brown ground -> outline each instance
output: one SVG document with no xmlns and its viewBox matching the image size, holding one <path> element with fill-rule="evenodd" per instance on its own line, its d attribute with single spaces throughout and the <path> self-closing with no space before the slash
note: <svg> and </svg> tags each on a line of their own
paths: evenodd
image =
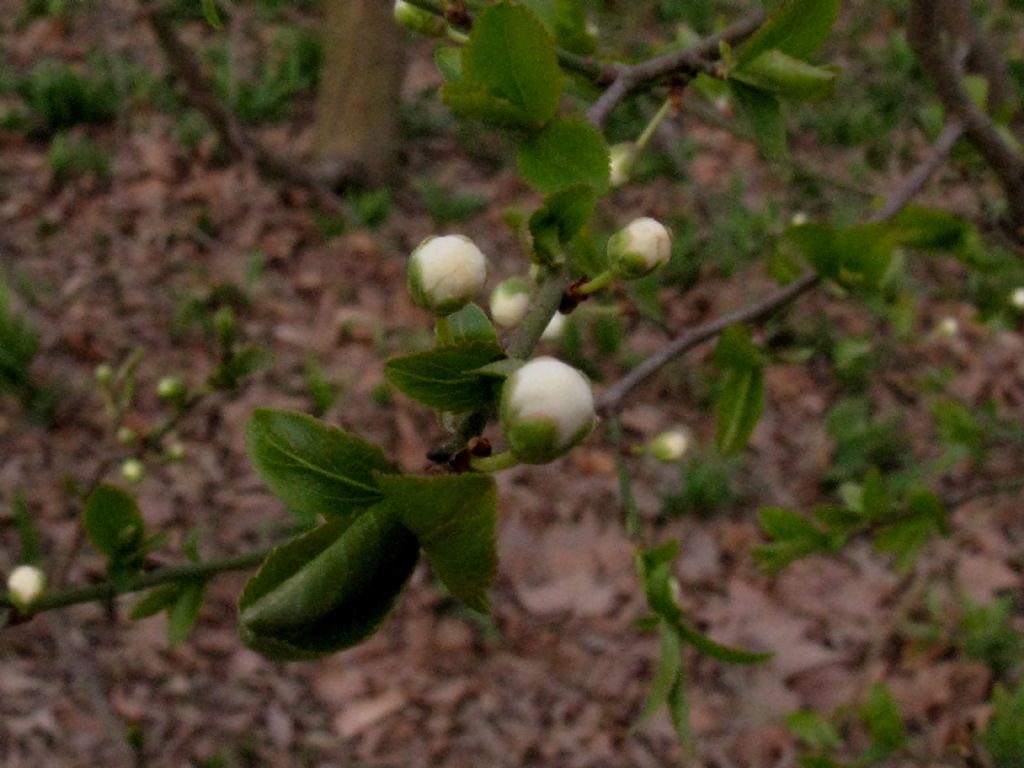
<svg viewBox="0 0 1024 768">
<path fill-rule="evenodd" d="M 245 649 L 237 639 L 234 607 L 244 576 L 215 579 L 193 637 L 176 650 L 166 647 L 164 618 L 134 622 L 94 604 L 48 614 L 0 634 L 0 762 L 4 767 L 133 765 L 125 733 L 136 728 L 142 739 L 140 766 L 664 766 L 684 756 L 663 713 L 632 732 L 656 659 L 657 643 L 631 627 L 644 608 L 620 519 L 612 450 L 599 436 L 570 457 L 547 467 L 515 470 L 501 476 L 500 570 L 492 625 L 480 625 L 442 596 L 423 567 L 380 634 L 360 648 L 319 662 L 279 666 Z M 89 134 L 114 154 L 111 185 L 80 181 L 58 190 L 49 177 L 45 144 L 0 133 L 0 256 L 3 268 L 26 275 L 42 297 L 30 316 L 43 335 L 37 374 L 63 391 L 58 424 L 51 431 L 28 423 L 10 400 L 0 403 L 0 571 L 6 571 L 17 550 L 8 504 L 16 487 L 24 489 L 54 564 L 75 537 L 77 510 L 63 489 L 65 477 L 84 482 L 100 463 L 121 458 L 92 385 L 93 366 L 143 346 L 140 401 L 131 416 L 141 424 L 161 418 L 152 385 L 166 371 L 180 371 L 197 383 L 213 365 L 213 354 L 195 332 L 174 343 L 168 332 L 177 294 L 225 280 L 242 284 L 248 254 L 261 248 L 267 263 L 242 319 L 246 334 L 274 350 L 275 361 L 236 398 L 214 397 L 181 425 L 190 456 L 180 465 L 152 466 L 138 493 L 149 527 L 172 532 L 172 544 L 159 560 L 176 561 L 183 536 L 201 524 L 204 555 L 237 552 L 262 541 L 283 512 L 248 467 L 241 428 L 255 405 L 309 408 L 301 373 L 307 356 L 317 356 L 344 393 L 325 418 L 380 442 L 408 469 L 417 470 L 440 433 L 430 414 L 399 398 L 395 408 L 374 401 L 384 358 L 428 324 L 402 291 L 404 254 L 434 227 L 413 193 L 396 190 L 396 215 L 380 230 L 323 239 L 304 193 L 263 182 L 243 165 L 185 160 L 166 115 L 147 110 Z M 745 492 L 742 504 L 710 521 L 660 518 L 659 493 L 678 481 L 672 470 L 635 460 L 636 493 L 653 541 L 683 540 L 678 572 L 686 606 L 713 638 L 777 654 L 762 668 L 731 668 L 703 658 L 690 658 L 695 766 L 795 766 L 795 745 L 780 717 L 802 706 L 826 713 L 858 701 L 875 679 L 886 679 L 904 709 L 920 765 L 962 764 L 959 749 L 987 715 L 988 668 L 957 656 L 947 639 L 953 614 L 933 618 L 943 630 L 934 642 L 917 641 L 906 629 L 926 594 L 947 612 L 962 593 L 982 602 L 1022 588 L 1020 494 L 975 503 L 958 510 L 952 539 L 932 544 L 913 579 L 903 580 L 863 543 L 832 559 L 810 558 L 771 580 L 759 574 L 748 552 L 759 539 L 753 512 L 767 502 L 805 508 L 820 500 L 817 480 L 831 455 L 822 417 L 837 390 L 824 365 L 771 367 L 766 412 L 737 483 Z M 1024 338 L 973 324 L 968 305 L 935 302 L 921 324 L 954 313 L 966 328 L 959 340 L 923 343 L 896 362 L 870 393 L 883 408 L 905 406 L 907 372 L 938 362 L 956 369 L 949 390 L 975 403 L 991 396 L 1018 412 L 1024 400 Z M 409 159 L 413 174 L 481 193 L 491 202 L 486 212 L 457 226 L 493 255 L 500 276 L 516 269 L 518 249 L 500 211 L 532 200 L 509 171 L 495 172 L 461 159 L 449 137 L 418 146 Z M 108 45 L 149 45 L 140 27 L 100 27 L 101 8 L 89 6 L 69 32 L 44 19 L 18 31 L 6 20 L 2 49 L 19 70 L 46 54 L 78 58 L 102 28 Z M 714 425 L 672 373 L 639 393 L 623 416 L 630 441 L 640 443 L 668 424 L 689 423 L 707 443 Z M 757 277 L 730 284 L 706 280 L 686 296 L 663 294 L 669 324 L 683 328 L 736 306 L 770 285 Z M 751 190 L 763 189 L 764 174 L 751 149 L 718 132 L 704 132 L 702 158 L 693 170 L 703 184 L 715 184 L 726 167 L 749 167 Z M 616 194 L 609 209 L 619 219 L 691 205 L 680 188 L 661 183 Z M 827 313 L 850 330 L 866 331 L 872 322 L 855 306 L 821 293 L 801 303 L 797 319 Z M 87 552 L 70 570 L 72 584 L 101 579 L 99 557 Z M 267 141 L 295 149 L 309 138 L 292 124 L 266 131 Z M 658 330 L 639 330 L 630 343 L 635 352 L 651 351 L 665 338 Z M 906 423 L 915 445 L 927 447 L 930 427 L 920 413 Z M 413 91 L 429 80 L 419 60 L 409 77 Z M 195 221 L 205 210 L 214 234 L 198 234 Z M 693 370 L 707 355 L 703 349 L 675 371 Z M 996 470 L 1012 471 L 1010 453 L 996 456 Z M 42 221 L 57 229 L 41 237 Z"/>
</svg>

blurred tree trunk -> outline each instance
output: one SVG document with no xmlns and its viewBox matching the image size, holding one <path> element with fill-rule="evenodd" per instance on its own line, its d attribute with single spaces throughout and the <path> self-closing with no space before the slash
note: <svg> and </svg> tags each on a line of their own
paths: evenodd
<svg viewBox="0 0 1024 768">
<path fill-rule="evenodd" d="M 386 182 L 395 171 L 399 134 L 399 97 L 404 68 L 404 32 L 392 19 L 392 3 L 381 0 L 327 0 L 323 40 L 325 54 L 318 95 L 314 142 L 319 166 L 325 177 L 334 179 L 353 177 L 377 184 Z"/>
</svg>

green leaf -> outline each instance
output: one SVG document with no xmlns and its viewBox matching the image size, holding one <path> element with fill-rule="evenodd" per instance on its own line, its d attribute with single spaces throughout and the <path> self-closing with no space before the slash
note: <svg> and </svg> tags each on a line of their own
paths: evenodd
<svg viewBox="0 0 1024 768">
<path fill-rule="evenodd" d="M 445 81 L 449 83 L 457 81 L 462 78 L 461 48 L 450 46 L 439 46 L 434 53 L 434 60 L 437 67 Z"/>
<path fill-rule="evenodd" d="M 207 579 L 194 579 L 181 584 L 177 598 L 168 610 L 168 642 L 173 647 L 178 645 L 186 639 L 198 619 L 207 582 Z"/>
<path fill-rule="evenodd" d="M 395 471 L 379 447 L 334 427 L 329 426 L 305 414 L 271 409 L 256 409 L 247 424 L 247 447 L 250 459 L 256 471 L 268 486 L 291 510 L 310 521 L 321 515 L 328 517 L 349 516 L 354 511 L 368 507 L 380 500 L 381 494 L 376 483 L 375 474 Z"/>
<path fill-rule="evenodd" d="M 840 735 L 834 725 L 818 713 L 806 709 L 794 711 L 785 717 L 785 724 L 794 735 L 810 748 L 818 750 L 832 749 L 841 746 L 842 742 Z"/>
<path fill-rule="evenodd" d="M 89 497 L 86 503 L 84 513 L 84 525 L 87 536 L 94 547 L 112 561 L 119 560 L 134 553 L 143 541 L 144 535 L 144 522 L 134 497 L 125 491 L 110 485 L 100 485 Z"/>
<path fill-rule="evenodd" d="M 678 632 L 681 639 L 701 653 L 708 656 L 730 664 L 747 665 L 762 663 L 775 655 L 771 652 L 752 652 L 734 648 L 717 642 L 682 622 L 678 622 L 673 628 Z"/>
<path fill-rule="evenodd" d="M 518 146 L 517 161 L 520 172 L 526 181 L 544 194 L 556 193 L 575 185 L 588 185 L 601 194 L 607 189 L 610 171 L 609 149 L 601 132 L 581 117 L 554 119 L 538 132 L 526 138 Z"/>
<path fill-rule="evenodd" d="M 501 120 L 511 122 L 507 127 L 540 128 L 555 115 L 562 92 L 562 78 L 553 41 L 536 16 L 527 8 L 508 2 L 501 2 L 484 8 L 476 19 L 468 41 L 462 51 L 462 84 L 472 87 L 480 96 L 473 97 L 482 104 L 486 95 L 492 99 L 491 106 L 501 104 Z M 469 91 L 448 84 L 443 89 L 444 100 L 458 111 L 465 108 Z M 455 104 L 449 99 L 456 95 Z"/>
<path fill-rule="evenodd" d="M 787 153 L 787 146 L 786 130 L 778 98 L 770 93 L 730 78 L 728 85 L 740 112 L 749 126 L 759 149 L 768 160 L 777 161 L 784 159 Z"/>
<path fill-rule="evenodd" d="M 725 373 L 716 406 L 716 443 L 719 450 L 723 455 L 728 456 L 739 452 L 745 447 L 760 418 L 764 404 L 764 376 L 762 368 L 758 367 L 728 369 Z"/>
<path fill-rule="evenodd" d="M 758 519 L 763 530 L 774 539 L 782 540 L 819 539 L 822 532 L 807 518 L 793 511 L 778 507 L 764 507 L 758 511 Z"/>
<path fill-rule="evenodd" d="M 215 30 L 222 30 L 223 26 L 216 4 L 216 0 L 201 0 L 202 10 L 206 20 Z"/>
<path fill-rule="evenodd" d="M 980 740 L 997 768 L 1024 768 L 1024 682 L 1021 682 L 1012 694 L 999 684 L 994 689 L 992 701 L 992 716 L 986 729 L 981 735 Z"/>
<path fill-rule="evenodd" d="M 485 312 L 476 303 L 471 303 L 447 317 L 450 337 L 444 344 L 457 345 L 473 342 L 481 342 L 493 344 L 497 344 L 497 334 Z"/>
<path fill-rule="evenodd" d="M 454 476 L 417 477 L 393 475 L 378 478 L 385 496 L 383 505 L 400 523 L 414 535 L 430 560 L 433 570 L 453 595 L 474 610 L 486 613 L 489 609 L 487 591 L 497 572 L 496 534 L 497 496 L 494 480 L 488 475 L 467 474 Z"/>
<path fill-rule="evenodd" d="M 874 760 L 879 760 L 890 754 L 901 746 L 906 738 L 903 722 L 897 703 L 886 686 L 877 682 L 871 689 L 867 701 L 861 709 L 860 714 L 872 742 L 871 752 Z"/>
<path fill-rule="evenodd" d="M 896 522 L 881 529 L 874 541 L 876 551 L 887 553 L 894 556 L 899 570 L 904 573 L 908 572 L 912 566 L 917 555 L 936 532 L 936 527 L 934 521 L 926 517 L 918 516 Z"/>
<path fill-rule="evenodd" d="M 443 101 L 457 114 L 466 119 L 477 120 L 499 128 L 536 130 L 529 117 L 524 116 L 520 109 L 510 101 L 494 94 L 478 83 L 460 80 L 444 84 L 441 91 Z"/>
<path fill-rule="evenodd" d="M 915 206 L 908 206 L 889 222 L 895 243 L 908 248 L 927 250 L 955 250 L 964 245 L 971 231 L 971 224 L 946 212 Z"/>
<path fill-rule="evenodd" d="M 752 340 L 752 336 L 749 327 L 742 325 L 735 325 L 728 328 L 719 336 L 714 353 L 714 361 L 717 366 L 727 369 L 742 369 L 762 366 L 765 361 L 764 356 Z"/>
<path fill-rule="evenodd" d="M 477 369 L 501 359 L 505 354 L 496 343 L 472 342 L 451 346 L 447 346 L 390 359 L 385 366 L 385 376 L 390 383 L 406 395 L 432 408 L 455 413 L 477 410 L 491 406 L 498 395 L 493 380 L 476 373 Z"/>
<path fill-rule="evenodd" d="M 588 54 L 593 52 L 595 45 L 594 37 L 587 28 L 585 0 L 521 0 L 521 4 L 532 10 L 561 47 L 578 54 Z"/>
<path fill-rule="evenodd" d="M 756 33 L 736 53 L 737 61 L 741 65 L 772 49 L 776 49 L 796 59 L 807 59 L 817 51 L 828 37 L 837 18 L 840 4 L 838 0 L 791 0 L 769 18 Z"/>
<path fill-rule="evenodd" d="M 333 520 L 275 549 L 245 588 L 239 604 L 241 635 L 246 645 L 270 657 L 285 660 L 312 658 L 347 648 L 369 637 L 384 619 L 413 570 L 419 556 L 415 538 L 379 507 L 373 507 L 353 519 Z"/>
<path fill-rule="evenodd" d="M 150 617 L 168 608 L 178 600 L 180 589 L 179 584 L 168 584 L 153 589 L 137 601 L 130 614 L 132 621 Z"/>
<path fill-rule="evenodd" d="M 529 220 L 529 229 L 533 238 L 534 247 L 543 260 L 556 260 L 561 254 L 561 247 L 568 243 L 589 221 L 593 213 L 597 199 L 596 194 L 590 185 L 578 184 L 569 187 L 546 198 L 540 208 L 532 214 Z"/>
<path fill-rule="evenodd" d="M 854 290 L 876 291 L 880 288 L 892 262 L 894 241 L 889 224 L 869 224 L 840 229 L 825 224 L 813 223 L 788 229 L 785 237 L 800 250 L 819 274 Z"/>
<path fill-rule="evenodd" d="M 829 97 L 834 92 L 836 77 L 836 70 L 812 65 L 788 55 L 774 48 L 731 70 L 729 78 L 782 97 L 797 100 L 815 100 Z"/>
<path fill-rule="evenodd" d="M 678 636 L 663 619 L 659 624 L 659 660 L 647 699 L 635 723 L 635 728 L 641 725 L 661 707 L 667 703 L 673 689 L 679 682 L 683 672 L 681 643 Z"/>
</svg>

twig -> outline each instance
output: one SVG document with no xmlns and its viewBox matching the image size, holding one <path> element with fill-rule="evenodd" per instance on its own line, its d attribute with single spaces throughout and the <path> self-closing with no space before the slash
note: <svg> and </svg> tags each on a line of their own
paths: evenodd
<svg viewBox="0 0 1024 768">
<path fill-rule="evenodd" d="M 690 79 L 702 73 L 716 76 L 717 72 L 713 62 L 718 58 L 721 43 L 726 42 L 733 44 L 751 35 L 764 22 L 765 14 L 762 9 L 756 9 L 717 34 L 706 37 L 694 45 L 682 50 L 656 57 L 634 65 L 619 65 L 616 69 L 615 78 L 611 85 L 588 110 L 587 117 L 595 126 L 602 127 L 610 114 L 630 93 L 669 75 L 680 75 Z"/>
<path fill-rule="evenodd" d="M 942 24 L 945 15 L 933 0 L 911 0 L 907 24 L 907 37 L 924 70 L 933 82 L 937 95 L 950 115 L 963 121 L 966 135 L 998 178 L 1007 198 L 1012 233 L 1017 240 L 1024 242 L 1024 158 L 1003 137 L 990 117 L 973 102 L 964 84 L 961 73 L 946 37 L 954 32 Z"/>
<path fill-rule="evenodd" d="M 224 572 L 248 570 L 258 566 L 271 550 L 261 549 L 232 556 L 200 562 L 165 567 L 139 576 L 124 588 L 119 588 L 109 581 L 98 584 L 45 594 L 32 608 L 32 614 L 58 609 L 81 603 L 97 601 L 109 601 L 120 595 L 140 591 L 164 584 L 192 579 L 205 579 Z M 7 595 L 0 595 L 0 607 L 13 607 Z"/>
<path fill-rule="evenodd" d="M 821 280 L 818 275 L 808 272 L 760 301 L 685 332 L 668 343 L 602 393 L 597 400 L 598 411 L 605 415 L 617 412 L 628 395 L 673 360 L 699 345 L 716 337 L 733 325 L 754 322 L 765 319 L 817 286 Z M 945 126 L 936 143 L 925 158 L 910 172 L 887 200 L 886 204 L 869 219 L 875 223 L 890 219 L 906 206 L 923 187 L 950 151 L 964 128 L 955 120 Z"/>
<path fill-rule="evenodd" d="M 335 213 L 346 211 L 345 204 L 325 181 L 288 159 L 274 153 L 264 146 L 242 126 L 229 109 L 215 97 L 203 73 L 199 62 L 189 47 L 180 40 L 171 22 L 158 6 L 143 4 L 142 13 L 152 29 L 159 45 L 173 70 L 184 86 L 188 100 L 203 114 L 220 137 L 230 153 L 254 165 L 260 174 L 265 177 L 308 189 L 323 207 Z M 345 169 L 346 176 L 350 177 L 354 169 Z"/>
</svg>

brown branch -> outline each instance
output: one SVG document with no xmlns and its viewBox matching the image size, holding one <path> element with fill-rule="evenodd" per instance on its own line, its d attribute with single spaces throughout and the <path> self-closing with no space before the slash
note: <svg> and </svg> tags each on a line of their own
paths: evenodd
<svg viewBox="0 0 1024 768">
<path fill-rule="evenodd" d="M 756 31 L 765 19 L 764 11 L 758 8 L 716 34 L 710 36 L 683 50 L 670 53 L 633 65 L 619 65 L 614 68 L 615 77 L 611 84 L 594 103 L 586 114 L 591 123 L 601 128 L 612 111 L 632 92 L 670 75 L 680 75 L 687 81 L 702 73 L 716 74 L 714 62 L 718 59 L 720 46 L 724 41 L 733 44 L 744 39 Z"/>
<path fill-rule="evenodd" d="M 951 117 L 963 121 L 966 135 L 997 177 L 1007 198 L 1010 227 L 1015 238 L 1024 243 L 1024 158 L 1003 138 L 993 120 L 974 103 L 965 87 L 954 47 L 958 42 L 955 36 L 958 31 L 950 28 L 948 21 L 951 15 L 970 13 L 961 0 L 945 0 L 939 3 L 932 0 L 911 0 L 907 25 L 908 40 L 923 69 L 932 81 L 940 100 Z"/>
<path fill-rule="evenodd" d="M 757 302 L 685 332 L 668 343 L 619 380 L 597 398 L 597 410 L 605 416 L 619 411 L 626 397 L 670 362 L 696 347 L 715 338 L 733 325 L 760 321 L 769 317 L 818 285 L 821 277 L 809 271 L 796 280 Z M 929 153 L 905 178 L 887 200 L 886 204 L 869 218 L 873 222 L 883 222 L 895 216 L 918 194 L 949 153 L 964 129 L 960 121 L 955 120 L 946 125 Z"/>
<path fill-rule="evenodd" d="M 332 190 L 330 184 L 291 161 L 270 151 L 245 129 L 231 112 L 214 94 L 194 53 L 178 36 L 171 21 L 157 5 L 143 5 L 141 12 L 153 31 L 158 43 L 173 71 L 184 87 L 188 101 L 202 113 L 220 137 L 230 154 L 254 165 L 263 177 L 308 189 L 323 207 L 334 212 L 344 212 L 346 205 Z"/>
</svg>

